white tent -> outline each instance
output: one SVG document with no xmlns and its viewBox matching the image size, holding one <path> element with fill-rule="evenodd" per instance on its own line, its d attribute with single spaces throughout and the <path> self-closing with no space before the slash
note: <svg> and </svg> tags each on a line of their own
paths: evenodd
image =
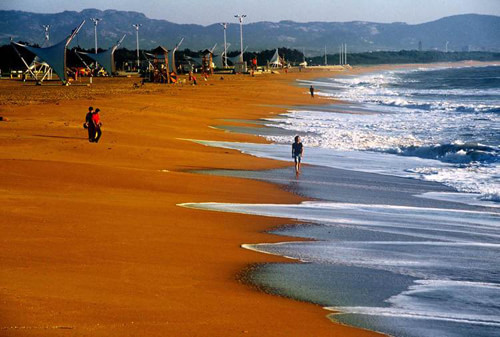
<svg viewBox="0 0 500 337">
<path fill-rule="evenodd" d="M 269 62 L 269 66 L 274 67 L 283 67 L 282 59 L 280 57 L 278 51 L 278 49 L 276 49 L 276 51 L 272 58 Z"/>
</svg>

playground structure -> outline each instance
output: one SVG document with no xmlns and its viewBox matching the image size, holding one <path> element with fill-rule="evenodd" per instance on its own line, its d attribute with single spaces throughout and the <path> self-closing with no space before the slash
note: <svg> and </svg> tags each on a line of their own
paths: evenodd
<svg viewBox="0 0 500 337">
<path fill-rule="evenodd" d="M 202 53 L 202 73 L 211 74 L 213 74 L 214 70 L 213 57 L 213 51 L 215 47 L 211 50 L 205 49 Z"/>
<path fill-rule="evenodd" d="M 201 52 L 199 56 L 195 57 L 186 57 L 186 58 L 197 66 L 200 67 L 201 72 L 204 73 L 209 74 L 213 74 L 215 65 L 214 62 L 214 51 L 217 45 L 216 43 L 211 49 L 206 49 L 202 51 Z"/>
<path fill-rule="evenodd" d="M 171 83 L 171 76 L 169 62 L 169 50 L 162 46 L 158 46 L 158 47 L 152 50 L 152 53 L 144 53 L 144 55 L 148 61 L 149 67 L 148 65 L 149 80 L 150 82 L 159 83 Z"/>
</svg>

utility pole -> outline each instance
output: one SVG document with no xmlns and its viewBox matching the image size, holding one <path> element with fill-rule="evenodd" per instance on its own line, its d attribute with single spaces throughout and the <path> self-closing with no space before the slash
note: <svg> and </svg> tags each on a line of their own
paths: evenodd
<svg viewBox="0 0 500 337">
<path fill-rule="evenodd" d="M 448 47 L 449 41 L 446 41 L 445 47 L 445 51 L 447 54 L 448 50 Z"/>
<path fill-rule="evenodd" d="M 136 41 L 137 59 L 137 64 L 138 70 L 139 72 L 140 62 L 139 45 L 139 28 L 143 25 L 141 24 L 134 24 L 131 26 L 135 27 L 136 31 Z"/>
<path fill-rule="evenodd" d="M 243 18 L 244 18 L 248 15 L 242 14 L 238 14 L 234 16 L 237 18 L 238 18 L 240 25 L 240 61 L 242 64 L 244 60 L 243 59 L 243 27 L 242 29 L 243 23 Z"/>
<path fill-rule="evenodd" d="M 223 22 L 225 23 L 220 23 L 224 30 L 224 66 L 227 67 L 228 67 L 227 60 L 227 46 L 226 31 L 228 24 L 228 23 Z"/>
<path fill-rule="evenodd" d="M 95 53 L 96 55 L 98 51 L 97 38 L 97 27 L 98 23 L 103 19 L 95 18 L 90 18 L 90 20 L 94 23 L 95 41 Z"/>
<path fill-rule="evenodd" d="M 327 56 L 327 51 L 326 46 L 325 44 L 324 53 L 324 61 L 325 67 L 328 63 Z"/>
</svg>

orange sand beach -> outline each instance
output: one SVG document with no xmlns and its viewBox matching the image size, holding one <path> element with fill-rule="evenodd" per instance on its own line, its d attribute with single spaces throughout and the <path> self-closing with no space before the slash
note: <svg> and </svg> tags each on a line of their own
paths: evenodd
<svg viewBox="0 0 500 337">
<path fill-rule="evenodd" d="M 285 259 L 242 249 L 241 244 L 290 240 L 265 233 L 268 229 L 285 224 L 283 220 L 245 215 L 201 211 L 176 206 L 188 202 L 294 203 L 302 199 L 265 182 L 190 173 L 195 169 L 240 169 L 257 170 L 288 166 L 293 170 L 293 164 L 251 157 L 235 151 L 202 146 L 184 139 L 253 142 L 264 142 L 260 137 L 225 132 L 209 126 L 238 124 L 224 119 L 255 119 L 283 112 L 275 106 L 321 103 L 322 99 L 311 99 L 306 89 L 291 85 L 295 79 L 333 76 L 333 71 L 305 71 L 276 75 L 213 77 L 197 86 L 184 85 L 172 86 L 149 84 L 133 90 L 134 78 L 96 79 L 92 87 L 37 86 L 0 80 L 0 115 L 9 121 L 0 123 L 0 247 L 0 336 L 373 336 L 377 333 L 332 323 L 325 316 L 329 313 L 318 306 L 266 294 L 245 284 L 241 278 L 243 271 L 254 263 L 289 262 Z M 82 125 L 89 105 L 102 109 L 103 137 L 99 144 L 89 143 Z"/>
</svg>

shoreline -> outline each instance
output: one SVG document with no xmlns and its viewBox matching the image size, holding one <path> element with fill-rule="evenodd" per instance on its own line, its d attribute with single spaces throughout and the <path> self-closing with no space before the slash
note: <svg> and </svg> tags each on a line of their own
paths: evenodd
<svg viewBox="0 0 500 337">
<path fill-rule="evenodd" d="M 185 172 L 194 169 L 262 169 L 289 166 L 270 160 L 250 158 L 235 151 L 208 148 L 178 139 L 185 138 L 264 142 L 260 137 L 227 133 L 207 127 L 225 118 L 254 119 L 274 113 L 280 109 L 256 105 L 290 105 L 310 103 L 310 97 L 301 94 L 302 89 L 288 86 L 295 73 L 257 78 L 236 76 L 219 81 L 216 77 L 198 86 L 153 87 L 155 92 L 137 93 L 120 87 L 132 85 L 134 79 L 97 79 L 93 88 L 78 87 L 76 95 L 53 103 L 44 103 L 52 94 L 64 96 L 74 88 L 50 88 L 51 94 L 45 88 L 20 86 L 23 84 L 1 82 L 2 94 L 25 103 L 27 97 L 34 97 L 34 103 L 23 105 L 1 105 L 0 111 L 9 121 L 1 124 L 0 143 L 3 149 L 0 159 L 2 217 L 0 227 L 4 233 L 0 275 L 4 281 L 0 294 L 0 326 L 5 336 L 58 335 L 62 330 L 69 335 L 118 336 L 206 335 L 233 336 L 237 334 L 286 336 L 327 335 L 336 332 L 343 335 L 372 336 L 376 333 L 330 323 L 322 307 L 267 295 L 238 282 L 237 276 L 248 264 L 286 260 L 240 249 L 241 242 L 275 242 L 279 240 L 263 231 L 283 224 L 282 220 L 237 215 L 219 215 L 179 208 L 178 203 L 211 200 L 226 202 L 297 202 L 302 199 L 267 183 L 243 181 L 235 178 L 209 177 Z M 101 144 L 89 144 L 81 124 L 88 105 L 101 108 L 104 126 Z M 85 99 L 85 90 L 93 90 L 92 99 Z M 239 98 L 239 92 L 247 92 L 247 97 Z M 238 105 L 229 104 L 234 97 Z"/>
<path fill-rule="evenodd" d="M 75 97 L 49 104 L 1 105 L 0 113 L 10 118 L 0 136 L 1 147 L 7 150 L 0 154 L 1 164 L 3 214 L 0 226 L 5 234 L 5 249 L 0 257 L 4 286 L 1 291 L 0 324 L 7 336 L 36 335 L 42 330 L 64 328 L 76 335 L 83 333 L 97 336 L 160 335 L 171 333 L 180 336 L 234 334 L 300 336 L 307 334 L 326 335 L 336 332 L 345 335 L 378 335 L 365 330 L 334 324 L 325 319 L 326 311 L 315 305 L 295 302 L 260 293 L 234 281 L 244 268 L 254 263 L 287 261 L 281 258 L 245 251 L 238 246 L 243 242 L 278 242 L 284 239 L 262 232 L 284 224 L 283 220 L 252 216 L 207 214 L 203 211 L 183 210 L 174 205 L 180 202 L 298 202 L 303 199 L 268 183 L 223 177 L 209 177 L 185 172 L 194 169 L 246 169 L 257 170 L 288 167 L 288 163 L 250 157 L 233 150 L 208 148 L 178 139 L 185 138 L 265 142 L 261 137 L 230 133 L 208 128 L 223 118 L 252 119 L 279 114 L 284 109 L 259 105 L 310 105 L 310 97 L 289 83 L 297 77 L 331 76 L 333 72 L 275 74 L 253 79 L 237 76 L 220 81 L 215 78 L 197 87 L 157 87 L 144 94 L 135 94 L 133 90 L 121 90 L 120 86 L 134 81 L 126 79 L 96 81 L 95 88 L 84 88 Z M 104 130 L 102 145 L 87 144 L 81 123 L 87 105 L 99 106 L 103 112 Z M 21 97 L 47 92 L 33 86 L 21 92 Z M 112 98 L 106 87 L 114 83 L 118 89 Z M 288 314 L 279 320 L 269 320 L 286 310 Z M 88 90 L 95 91 L 91 100 L 84 98 Z M 240 97 L 240 91 L 251 93 L 251 97 Z M 239 124 L 222 121 L 226 125 Z"/>
</svg>

